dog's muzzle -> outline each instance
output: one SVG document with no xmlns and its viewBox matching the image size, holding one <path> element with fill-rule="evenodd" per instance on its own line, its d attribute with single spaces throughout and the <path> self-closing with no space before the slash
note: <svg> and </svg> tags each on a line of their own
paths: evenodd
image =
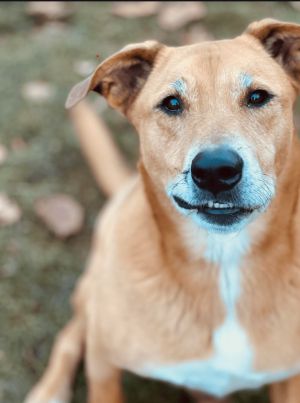
<svg viewBox="0 0 300 403">
<path fill-rule="evenodd" d="M 194 215 L 211 226 L 208 228 L 227 228 L 235 226 L 249 216 L 256 210 L 260 210 L 262 206 L 258 202 L 262 200 L 261 196 L 256 199 L 250 195 L 253 191 L 255 195 L 255 187 L 251 186 L 251 180 L 248 178 L 256 176 L 250 174 L 243 158 L 233 149 L 227 146 L 220 146 L 216 148 L 210 148 L 202 150 L 192 160 L 185 180 L 187 185 L 187 192 L 179 191 L 174 186 L 175 191 L 172 194 L 172 198 L 178 207 L 185 210 L 190 215 Z"/>
</svg>

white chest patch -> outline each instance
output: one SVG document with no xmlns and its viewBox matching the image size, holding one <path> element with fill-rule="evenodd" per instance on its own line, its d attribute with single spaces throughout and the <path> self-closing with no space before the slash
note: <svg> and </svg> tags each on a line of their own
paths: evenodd
<svg viewBox="0 0 300 403">
<path fill-rule="evenodd" d="M 291 371 L 280 371 L 264 373 L 253 371 L 253 361 L 254 353 L 246 333 L 237 319 L 235 307 L 241 292 L 240 265 L 241 258 L 247 251 L 249 247 L 249 240 L 246 232 L 233 235 L 210 235 L 207 240 L 205 258 L 210 262 L 218 264 L 220 268 L 219 284 L 220 292 L 226 311 L 226 316 L 222 325 L 216 329 L 213 335 L 213 352 L 212 356 L 204 360 L 184 362 L 166 366 L 152 364 L 140 369 L 139 374 L 169 382 L 192 389 L 202 391 L 218 397 L 222 397 L 238 390 L 258 388 L 265 384 L 284 379 L 298 372 L 299 368 L 295 368 Z"/>
</svg>

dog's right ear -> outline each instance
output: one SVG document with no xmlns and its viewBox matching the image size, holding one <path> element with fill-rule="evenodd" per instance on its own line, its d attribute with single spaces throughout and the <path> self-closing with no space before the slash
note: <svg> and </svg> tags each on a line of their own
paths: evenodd
<svg viewBox="0 0 300 403">
<path fill-rule="evenodd" d="M 138 44 L 128 45 L 120 51 L 103 61 L 90 76 L 73 87 L 70 92 L 65 105 L 68 109 L 72 107 L 82 100 L 91 90 L 99 93 L 105 97 L 110 105 L 125 114 L 130 106 L 145 83 L 153 67 L 157 55 L 164 46 L 156 41 L 148 41 Z"/>
<path fill-rule="evenodd" d="M 268 18 L 251 23 L 246 29 L 245 33 L 257 39 L 263 46 L 269 55 L 281 65 L 291 80 L 292 83 L 297 92 L 300 92 L 300 24 L 278 21 L 273 19 Z"/>
</svg>

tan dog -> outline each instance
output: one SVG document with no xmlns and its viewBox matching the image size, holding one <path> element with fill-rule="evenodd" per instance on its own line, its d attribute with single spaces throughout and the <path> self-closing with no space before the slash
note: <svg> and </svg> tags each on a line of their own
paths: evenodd
<svg viewBox="0 0 300 403">
<path fill-rule="evenodd" d="M 58 337 L 44 376 L 27 398 L 28 403 L 64 403 L 70 400 L 72 380 L 79 360 L 85 357 L 90 403 L 119 403 L 123 400 L 119 381 L 121 368 L 221 398 L 235 391 L 271 384 L 271 403 L 300 403 L 300 339 L 300 214 L 299 205 L 300 149 L 293 125 L 293 106 L 300 84 L 300 26 L 267 19 L 251 24 L 242 35 L 234 39 L 173 48 L 152 41 L 128 46 L 102 63 L 91 77 L 73 88 L 66 104 L 71 108 L 91 90 L 99 92 L 110 104 L 128 117 L 139 133 L 141 154 L 138 175 L 127 182 L 127 176 L 117 170 L 118 158 L 111 150 L 88 149 L 97 172 L 97 153 L 106 160 L 100 164 L 100 182 L 104 178 L 108 192 L 115 193 L 126 182 L 107 206 L 98 222 L 87 270 L 81 279 L 74 295 L 74 316 Z M 74 109 L 73 116 L 81 134 L 95 136 L 94 117 L 84 104 Z"/>
</svg>

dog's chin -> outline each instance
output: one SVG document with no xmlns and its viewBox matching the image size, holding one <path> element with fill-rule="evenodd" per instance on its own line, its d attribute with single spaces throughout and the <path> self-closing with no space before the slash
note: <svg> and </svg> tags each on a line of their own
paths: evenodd
<svg viewBox="0 0 300 403">
<path fill-rule="evenodd" d="M 173 197 L 176 206 L 180 212 L 189 217 L 198 225 L 209 232 L 228 233 L 239 231 L 253 220 L 261 212 L 265 209 L 265 206 L 245 207 L 247 206 L 236 206 L 232 204 L 223 205 L 223 208 L 216 208 L 210 205 L 192 205 L 177 196 Z"/>
<path fill-rule="evenodd" d="M 248 224 L 252 220 L 254 216 L 255 210 L 249 211 L 245 211 L 241 210 L 228 213 L 212 212 L 204 212 L 200 211 L 191 213 L 194 215 L 195 213 L 195 221 L 202 227 L 210 232 L 227 233 L 235 232 L 239 231 Z"/>
</svg>

